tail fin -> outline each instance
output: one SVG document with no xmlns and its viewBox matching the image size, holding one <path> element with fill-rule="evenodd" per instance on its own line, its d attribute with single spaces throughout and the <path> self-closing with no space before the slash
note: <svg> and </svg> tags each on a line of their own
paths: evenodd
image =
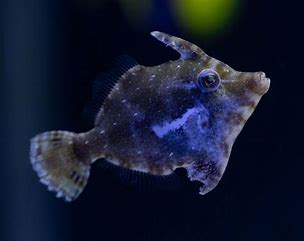
<svg viewBox="0 0 304 241">
<path fill-rule="evenodd" d="M 88 164 L 83 160 L 80 159 L 75 152 L 74 145 L 74 139 L 77 134 L 65 131 L 52 131 L 39 134 L 31 140 L 31 144 L 30 157 L 33 168 L 37 173 L 41 182 L 48 186 L 49 191 L 55 191 L 57 197 L 63 197 L 67 201 L 72 201 L 78 197 L 83 190 L 88 180 L 90 172 L 90 164 Z"/>
</svg>

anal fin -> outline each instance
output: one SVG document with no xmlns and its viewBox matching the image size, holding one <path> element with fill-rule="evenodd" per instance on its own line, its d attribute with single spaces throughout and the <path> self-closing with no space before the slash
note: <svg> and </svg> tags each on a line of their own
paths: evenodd
<svg viewBox="0 0 304 241">
<path fill-rule="evenodd" d="M 159 176 L 146 173 L 122 167 L 103 160 L 99 165 L 103 170 L 108 171 L 116 176 L 119 182 L 128 187 L 135 190 L 142 192 L 166 191 L 173 191 L 183 189 L 185 182 L 182 177 L 174 172 L 172 174 L 164 176 Z"/>
</svg>

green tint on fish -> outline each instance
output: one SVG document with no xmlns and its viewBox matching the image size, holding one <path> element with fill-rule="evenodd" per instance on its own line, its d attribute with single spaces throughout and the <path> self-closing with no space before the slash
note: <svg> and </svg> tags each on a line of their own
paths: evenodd
<svg viewBox="0 0 304 241">
<path fill-rule="evenodd" d="M 40 134 L 32 139 L 30 156 L 32 165 L 43 183 L 56 192 L 58 197 L 63 197 L 67 201 L 71 201 L 79 196 L 86 184 L 90 173 L 91 164 L 101 158 L 105 161 L 130 169 L 156 175 L 168 175 L 178 168 L 185 168 L 191 181 L 201 181 L 200 194 L 205 194 L 213 189 L 217 185 L 223 174 L 227 165 L 233 143 L 257 105 L 260 99 L 268 90 L 270 82 L 263 72 L 238 72 L 227 65 L 205 54 L 199 47 L 185 40 L 156 31 L 151 33 L 155 38 L 179 52 L 181 57 L 177 60 L 164 63 L 157 66 L 147 67 L 136 64 L 124 64 L 125 71 L 100 78 L 100 86 L 105 87 L 108 81 L 115 84 L 107 96 L 102 105 L 98 106 L 98 113 L 95 120 L 95 127 L 88 132 L 78 134 L 65 131 L 53 131 Z"/>
</svg>

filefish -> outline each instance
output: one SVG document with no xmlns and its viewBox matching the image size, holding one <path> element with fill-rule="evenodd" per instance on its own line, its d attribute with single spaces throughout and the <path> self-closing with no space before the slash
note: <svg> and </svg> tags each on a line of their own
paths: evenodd
<svg viewBox="0 0 304 241">
<path fill-rule="evenodd" d="M 91 164 L 100 159 L 125 168 L 158 176 L 164 176 L 172 174 L 176 168 L 185 168 L 190 180 L 200 182 L 199 194 L 203 195 L 215 188 L 219 182 L 227 165 L 233 144 L 245 123 L 253 112 L 261 98 L 268 91 L 270 84 L 270 79 L 265 76 L 264 72 L 239 72 L 222 62 L 209 56 L 199 47 L 185 40 L 155 30 L 151 35 L 180 54 L 179 59 L 150 67 L 139 65 L 134 59 L 126 57 L 122 58 L 114 70 L 99 77 L 93 99 L 97 113 L 93 129 L 87 132 L 78 134 L 66 131 L 52 131 L 39 134 L 31 139 L 30 158 L 33 168 L 37 173 L 41 182 L 48 186 L 49 190 L 55 191 L 57 197 L 63 197 L 65 201 L 75 200 L 83 190 L 87 183 L 90 173 Z"/>
</svg>

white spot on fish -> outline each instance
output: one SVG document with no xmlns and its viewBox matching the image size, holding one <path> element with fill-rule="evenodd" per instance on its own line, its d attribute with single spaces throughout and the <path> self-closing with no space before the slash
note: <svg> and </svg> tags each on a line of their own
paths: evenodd
<svg viewBox="0 0 304 241">
<path fill-rule="evenodd" d="M 85 144 L 86 146 L 89 142 L 90 141 L 85 141 Z"/>
<path fill-rule="evenodd" d="M 120 102 L 123 103 L 124 103 L 128 100 L 124 99 Z"/>
<path fill-rule="evenodd" d="M 172 151 L 169 155 L 169 158 L 173 156 L 173 152 Z"/>
<path fill-rule="evenodd" d="M 118 124 L 115 122 L 112 124 L 115 126 Z"/>
<path fill-rule="evenodd" d="M 222 81 L 221 79 L 222 83 L 230 83 L 234 82 L 234 80 L 230 80 L 222 79 Z"/>
<path fill-rule="evenodd" d="M 105 133 L 105 131 L 103 130 L 101 130 L 100 133 L 101 134 Z"/>
<path fill-rule="evenodd" d="M 137 111 L 136 113 L 133 114 L 134 117 L 138 115 Z"/>
<path fill-rule="evenodd" d="M 177 65 L 176 69 L 177 67 L 177 69 L 181 67 L 180 65 Z"/>
<path fill-rule="evenodd" d="M 199 114 L 199 111 L 197 107 L 195 107 L 187 110 L 182 116 L 182 117 L 176 119 L 170 122 L 166 121 L 159 125 L 153 125 L 152 128 L 153 132 L 160 138 L 161 138 L 167 134 L 171 131 L 178 129 L 184 125 L 190 116 L 196 115 Z"/>
</svg>

